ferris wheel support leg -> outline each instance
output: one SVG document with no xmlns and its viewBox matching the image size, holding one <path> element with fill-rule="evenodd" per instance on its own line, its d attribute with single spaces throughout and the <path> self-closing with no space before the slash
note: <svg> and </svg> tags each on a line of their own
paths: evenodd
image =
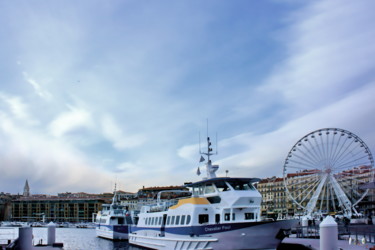
<svg viewBox="0 0 375 250">
<path fill-rule="evenodd" d="M 312 197 L 308 203 L 306 207 L 306 212 L 307 216 L 311 216 L 313 211 L 315 207 L 319 196 L 321 192 L 323 187 L 326 182 L 328 175 L 329 174 L 324 174 L 319 184 Z"/>
<path fill-rule="evenodd" d="M 356 210 L 352 206 L 352 204 L 348 198 L 345 193 L 342 189 L 337 181 L 334 176 L 330 175 L 330 180 L 332 184 L 334 190 L 338 199 L 340 200 L 340 204 L 344 210 L 347 216 L 351 217 L 352 215 L 352 209 L 354 210 L 356 214 L 358 214 Z"/>
</svg>

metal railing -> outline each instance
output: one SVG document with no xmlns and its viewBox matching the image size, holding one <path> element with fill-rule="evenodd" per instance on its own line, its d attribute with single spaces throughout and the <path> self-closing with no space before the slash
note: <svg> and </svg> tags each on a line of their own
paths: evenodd
<svg viewBox="0 0 375 250">
<path fill-rule="evenodd" d="M 375 225 L 338 225 L 338 239 L 343 240 L 347 240 L 351 239 L 356 242 L 365 241 L 363 242 L 375 244 Z M 295 234 L 297 238 L 313 238 L 317 239 L 320 238 L 320 229 L 318 225 L 311 225 L 309 226 L 299 226 L 292 229 L 292 234 Z"/>
</svg>

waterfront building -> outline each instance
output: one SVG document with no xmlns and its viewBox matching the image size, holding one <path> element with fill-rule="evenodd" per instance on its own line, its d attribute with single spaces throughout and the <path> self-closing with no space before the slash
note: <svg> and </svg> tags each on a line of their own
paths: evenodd
<svg viewBox="0 0 375 250">
<path fill-rule="evenodd" d="M 13 195 L 6 193 L 1 192 L 0 195 L 0 221 L 5 221 L 10 219 L 11 215 L 11 202 L 13 198 Z"/>
<path fill-rule="evenodd" d="M 92 221 L 93 214 L 94 214 L 100 211 L 105 200 L 99 197 L 80 197 L 76 198 L 68 197 L 70 198 L 54 196 L 31 196 L 29 197 L 21 197 L 12 201 L 12 220 L 17 221 L 24 221 L 31 222 L 38 221 L 71 222 L 88 222 Z"/>
<path fill-rule="evenodd" d="M 274 218 L 281 217 L 279 216 L 285 217 L 287 213 L 287 209 L 290 204 L 288 204 L 288 198 L 286 195 L 285 188 L 283 182 L 283 178 L 275 177 L 263 179 L 257 184 L 257 190 L 261 193 L 262 197 L 261 210 L 261 215 L 265 217 Z"/>
</svg>

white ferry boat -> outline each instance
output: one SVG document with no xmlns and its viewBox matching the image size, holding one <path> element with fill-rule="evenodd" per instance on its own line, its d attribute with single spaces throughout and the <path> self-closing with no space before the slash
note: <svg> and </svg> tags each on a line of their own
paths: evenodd
<svg viewBox="0 0 375 250">
<path fill-rule="evenodd" d="M 120 205 L 118 200 L 116 190 L 111 204 L 102 204 L 102 211 L 99 212 L 96 217 L 96 235 L 99 237 L 105 238 L 113 240 L 128 240 L 128 226 L 133 223 L 129 212 L 124 206 Z"/>
<path fill-rule="evenodd" d="M 203 153 L 209 158 L 206 164 L 207 176 L 204 180 L 186 185 L 192 189 L 192 197 L 179 199 L 173 206 L 170 202 L 159 202 L 155 205 L 143 206 L 140 212 L 137 224 L 130 226 L 129 243 L 140 246 L 155 249 L 275 249 L 285 236 L 285 232 L 294 226 L 299 220 L 262 221 L 260 215 L 261 195 L 252 184 L 261 180 L 257 178 L 242 178 L 216 177 L 217 165 L 212 165 L 210 158 L 211 152 L 209 137 L 207 138 L 208 146 L 207 153 Z"/>
</svg>

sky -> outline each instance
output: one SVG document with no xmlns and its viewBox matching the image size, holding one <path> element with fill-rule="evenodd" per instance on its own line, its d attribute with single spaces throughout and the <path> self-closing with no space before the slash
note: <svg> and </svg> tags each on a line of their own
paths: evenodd
<svg viewBox="0 0 375 250">
<path fill-rule="evenodd" d="M 196 174 L 199 163 L 199 143 L 203 147 L 208 132 L 219 154 L 212 157 L 214 164 L 219 164 L 218 176 L 240 177 L 260 177 L 281 176 L 285 158 L 295 143 L 306 134 L 321 128 L 341 128 L 356 134 L 375 152 L 375 28 L 373 24 L 375 4 L 373 0 L 353 1 L 348 0 L 314 1 L 281 0 L 265 1 L 186 0 L 181 1 L 91 0 L 70 1 L 17 0 L 13 1 L 0 1 L 0 144 L 0 192 L 22 193 L 27 178 L 32 194 L 70 192 L 104 193 L 112 191 L 116 182 L 118 189 L 135 193 L 141 187 L 181 185 L 185 182 L 201 180 Z"/>
</svg>

